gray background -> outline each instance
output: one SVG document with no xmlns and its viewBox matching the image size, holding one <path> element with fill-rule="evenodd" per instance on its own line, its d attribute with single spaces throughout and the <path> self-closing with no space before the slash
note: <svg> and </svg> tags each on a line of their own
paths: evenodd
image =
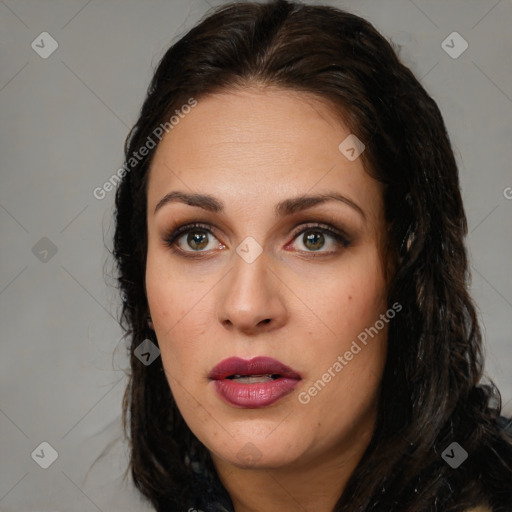
<svg viewBox="0 0 512 512">
<path fill-rule="evenodd" d="M 112 271 L 107 252 L 113 232 L 113 191 L 100 201 L 92 195 L 122 164 L 122 144 L 140 109 L 153 68 L 170 44 L 197 22 L 216 1 L 212 0 L 90 1 L 0 0 L 0 36 L 1 194 L 0 199 L 1 247 L 0 298 L 1 302 L 0 511 L 149 511 L 122 475 L 126 465 L 127 446 L 121 441 L 120 415 L 127 360 L 120 329 L 115 321 L 120 302 L 108 274 Z M 512 187 L 512 67 L 512 0 L 371 0 L 326 2 L 368 18 L 389 38 L 402 47 L 401 56 L 439 104 L 449 130 L 458 161 L 470 233 L 468 239 L 473 275 L 472 291 L 479 308 L 486 343 L 487 371 L 500 387 L 507 414 L 512 414 L 512 354 L 510 350 L 512 305 L 512 236 L 512 200 L 506 198 L 507 187 Z M 30 455 L 45 440 L 58 452 L 58 459 L 47 469 L 40 468 Z M 440 45 L 454 30 L 461 34 L 470 47 L 455 60 Z M 52 55 L 43 60 L 30 46 L 46 30 L 60 45 Z M 47 237 L 57 249 L 56 254 L 40 252 L 48 248 Z"/>
</svg>

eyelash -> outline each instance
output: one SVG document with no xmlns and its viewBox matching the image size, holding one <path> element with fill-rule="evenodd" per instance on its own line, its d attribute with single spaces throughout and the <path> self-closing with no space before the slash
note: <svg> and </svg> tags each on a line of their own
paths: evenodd
<svg viewBox="0 0 512 512">
<path fill-rule="evenodd" d="M 185 251 L 176 247 L 176 242 L 181 236 L 190 232 L 196 229 L 208 232 L 215 236 L 211 229 L 211 225 L 200 223 L 191 223 L 179 227 L 175 230 L 171 229 L 168 235 L 164 239 L 164 243 L 174 252 L 185 257 L 198 258 L 205 257 L 209 251 Z M 321 223 L 306 223 L 305 225 L 301 225 L 300 230 L 294 231 L 292 241 L 294 241 L 301 235 L 308 231 L 319 232 L 330 236 L 334 239 L 335 243 L 344 248 L 348 247 L 351 243 L 348 237 L 341 231 L 327 224 Z M 315 257 L 335 254 L 335 251 L 298 251 Z"/>
</svg>

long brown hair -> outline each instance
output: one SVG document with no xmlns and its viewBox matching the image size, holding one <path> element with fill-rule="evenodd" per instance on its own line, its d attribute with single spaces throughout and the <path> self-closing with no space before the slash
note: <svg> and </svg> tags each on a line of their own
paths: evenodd
<svg viewBox="0 0 512 512">
<path fill-rule="evenodd" d="M 125 142 L 126 170 L 116 193 L 116 224 L 114 250 L 123 302 L 121 321 L 131 345 L 131 375 L 124 402 L 124 421 L 131 444 L 131 470 L 136 487 L 158 508 L 169 502 L 186 511 L 195 476 L 186 460 L 191 455 L 211 469 L 209 453 L 189 429 L 174 402 L 160 359 L 146 367 L 132 353 L 145 338 L 159 344 L 147 323 L 148 307 L 145 291 L 145 273 L 147 245 L 146 194 L 148 171 L 156 147 L 134 164 L 133 155 L 190 97 L 198 101 L 207 94 L 255 85 L 310 92 L 329 102 L 349 129 L 367 146 L 361 157 L 367 172 L 384 184 L 385 214 L 390 227 L 389 254 L 397 262 L 389 289 L 389 303 L 400 302 L 404 310 L 390 323 L 388 352 L 374 437 L 338 502 L 335 511 L 457 511 L 486 500 L 491 505 L 511 499 L 512 451 L 510 438 L 497 426 L 501 406 L 499 393 L 492 383 L 480 385 L 483 372 L 481 336 L 473 303 L 468 293 L 469 271 L 464 239 L 468 229 L 460 193 L 457 167 L 445 125 L 437 105 L 406 66 L 401 63 L 392 45 L 366 20 L 333 7 L 305 5 L 292 1 L 277 0 L 266 3 L 233 3 L 218 8 L 174 44 L 162 58 L 152 80 L 139 117 Z M 454 471 L 440 455 L 453 442 L 459 443 L 469 455 L 469 460 Z"/>
</svg>

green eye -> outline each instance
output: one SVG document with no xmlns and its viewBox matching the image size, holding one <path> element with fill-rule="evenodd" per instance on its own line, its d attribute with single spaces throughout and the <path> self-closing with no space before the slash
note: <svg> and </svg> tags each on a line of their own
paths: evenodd
<svg viewBox="0 0 512 512">
<path fill-rule="evenodd" d="M 197 250 L 203 249 L 207 246 L 208 242 L 208 236 L 206 232 L 202 232 L 195 230 L 197 231 L 189 231 L 186 241 L 187 243 L 192 249 Z"/>
<path fill-rule="evenodd" d="M 347 247 L 351 244 L 346 236 L 340 231 L 336 230 L 328 225 L 315 223 L 301 227 L 300 231 L 293 233 L 293 244 L 300 240 L 305 249 L 298 249 L 299 252 L 306 253 L 331 254 L 336 252 L 340 247 Z M 199 254 L 208 252 L 207 247 L 212 238 L 218 241 L 212 232 L 211 226 L 197 223 L 192 225 L 185 225 L 178 228 L 165 238 L 165 244 L 177 252 L 186 256 L 188 252 L 192 257 L 195 253 Z M 330 244 L 332 248 L 327 250 L 322 250 L 325 246 Z M 186 235 L 181 245 L 179 240 Z M 179 246 L 184 244 L 186 247 Z"/>
</svg>

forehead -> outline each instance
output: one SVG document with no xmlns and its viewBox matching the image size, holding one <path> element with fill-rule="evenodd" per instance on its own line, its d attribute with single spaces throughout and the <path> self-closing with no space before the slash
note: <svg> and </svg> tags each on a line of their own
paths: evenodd
<svg viewBox="0 0 512 512">
<path fill-rule="evenodd" d="M 280 89 L 264 90 L 249 89 L 207 96 L 201 99 L 163 138 L 157 149 L 150 171 L 147 206 L 151 210 L 163 195 L 175 189 L 209 193 L 224 198 L 226 202 L 246 202 L 257 197 L 264 202 L 271 197 L 276 200 L 295 195 L 336 190 L 361 202 L 367 202 L 371 208 L 378 206 L 379 186 L 364 170 L 361 159 L 350 161 L 341 153 L 339 146 L 351 133 L 331 105 L 311 94 Z"/>
</svg>

